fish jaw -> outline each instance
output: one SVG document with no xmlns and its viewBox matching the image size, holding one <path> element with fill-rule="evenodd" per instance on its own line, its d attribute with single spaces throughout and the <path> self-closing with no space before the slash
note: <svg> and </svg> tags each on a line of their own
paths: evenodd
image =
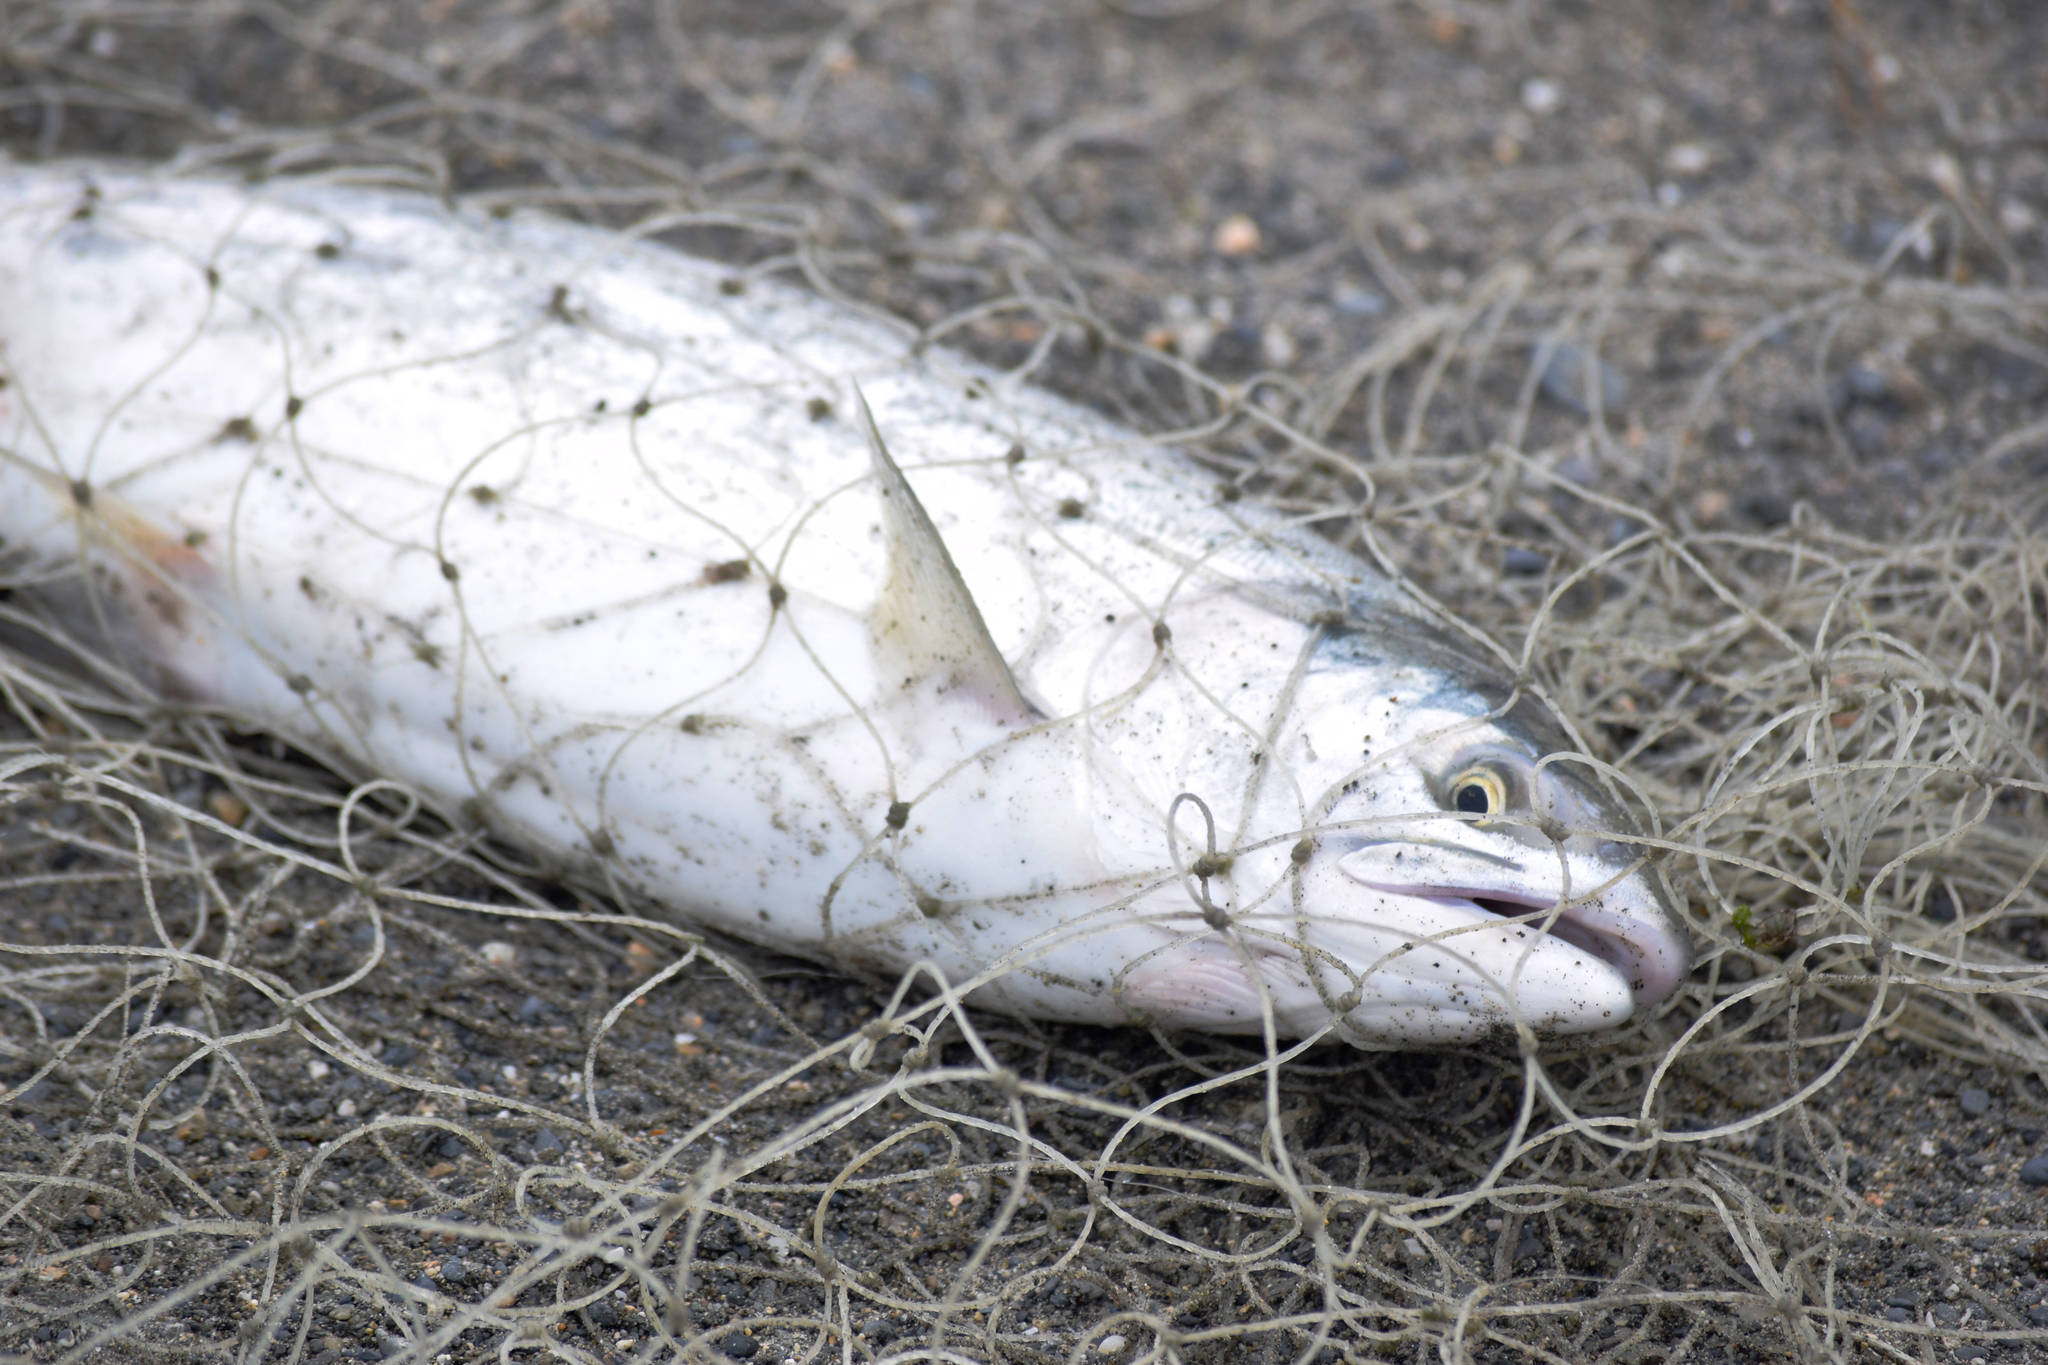
<svg viewBox="0 0 2048 1365">
<path fill-rule="evenodd" d="M 1474 948 L 1479 964 L 1497 979 L 1512 983 L 1512 996 L 1521 1012 L 1550 1017 L 1569 1011 L 1570 993 L 1585 974 L 1603 972 L 1627 995 L 1624 1009 L 1614 1016 L 1609 1001 L 1576 1022 L 1562 1017 L 1550 1027 L 1559 1033 L 1604 1026 L 1670 998 L 1689 972 L 1692 953 L 1689 934 L 1648 868 L 1610 843 L 1578 836 L 1555 844 L 1526 837 L 1524 831 L 1498 831 L 1439 821 L 1452 827 L 1424 838 L 1374 841 L 1340 856 L 1335 864 L 1342 878 L 1367 893 L 1438 906 L 1463 917 L 1479 936 L 1491 925 L 1537 935 L 1533 942 L 1504 956 Z"/>
</svg>

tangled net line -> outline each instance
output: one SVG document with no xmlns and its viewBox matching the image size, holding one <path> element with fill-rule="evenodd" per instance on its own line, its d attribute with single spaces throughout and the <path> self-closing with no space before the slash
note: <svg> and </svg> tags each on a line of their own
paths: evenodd
<svg viewBox="0 0 2048 1365">
<path fill-rule="evenodd" d="M 1852 460 L 1825 389 L 1840 354 L 1978 343 L 2039 360 L 2048 297 L 1917 269 L 1913 246 L 1966 228 L 1935 213 L 1877 261 L 1739 239 L 1711 221 L 1609 197 L 1443 302 L 1411 306 L 1327 383 L 1218 379 L 1115 322 L 1041 246 L 1008 238 L 827 246 L 819 209 L 599 146 L 540 114 L 451 100 L 340 134 L 238 132 L 185 155 L 194 173 L 316 165 L 446 190 L 460 176 L 417 132 L 431 116 L 486 125 L 546 165 L 570 143 L 602 161 L 604 187 L 481 195 L 609 217 L 683 203 L 754 268 L 859 302 L 887 295 L 905 268 L 948 281 L 928 336 L 1118 405 L 1258 498 L 1332 514 L 1326 527 L 1493 639 L 1641 794 L 1705 962 L 1674 1002 L 1620 1035 L 1501 1055 L 1267 1054 L 1233 1041 L 1053 1028 L 981 1016 L 933 981 L 853 987 L 540 880 L 511 853 L 454 835 L 389 784 L 353 787 L 221 719 L 170 713 L 88 658 L 60 667 L 18 644 L 39 622 L 1 596 L 0 885 L 12 910 L 0 962 L 0 1341 L 4 1359 L 87 1360 L 165 1351 L 205 1360 L 702 1359 L 748 1350 L 805 1360 L 1686 1359 L 1733 1353 L 1915 1357 L 1933 1327 L 1889 1322 L 1851 1283 L 1882 1252 L 1954 1257 L 2048 1238 L 2022 1211 L 1962 1227 L 1915 1221 L 1836 1100 L 1914 1050 L 2015 1077 L 2042 1076 L 2048 792 L 2043 422 L 1987 433 L 1911 514 L 1859 529 L 1796 514 L 1784 526 L 1729 529 L 1694 498 L 1689 475 L 1734 411 L 1778 412 L 1815 397 L 1831 457 Z M 1620 413 L 1602 357 L 1636 361 L 1672 321 L 1704 319 L 1692 364 Z M 38 96 L 91 112 L 107 91 L 31 24 L 8 37 L 50 77 Z M 1973 1287 L 1977 1315 L 1947 1340 L 2048 1340 Z M 283 24 L 295 42 L 328 56 L 344 43 Z"/>
</svg>

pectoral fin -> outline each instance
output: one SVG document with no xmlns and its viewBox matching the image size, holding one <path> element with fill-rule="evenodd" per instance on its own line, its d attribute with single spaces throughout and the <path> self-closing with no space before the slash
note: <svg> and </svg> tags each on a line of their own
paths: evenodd
<svg viewBox="0 0 2048 1365">
<path fill-rule="evenodd" d="M 889 547 L 887 579 L 871 620 L 877 644 L 895 655 L 910 677 L 944 676 L 951 686 L 971 689 L 1005 723 L 1029 723 L 1043 715 L 1023 694 L 934 523 L 885 446 L 865 398 L 856 387 L 855 394 L 883 506 Z"/>
<path fill-rule="evenodd" d="M 212 608 L 219 582 L 216 568 L 196 544 L 148 519 L 116 495 L 21 460 L 12 460 L 5 471 L 11 476 L 23 476 L 45 496 L 52 515 L 30 545 L 30 554 L 55 564 L 70 559 L 81 571 L 75 577 L 50 583 L 37 594 L 87 647 L 108 651 L 149 680 L 157 691 L 185 699 L 201 699 L 205 690 L 182 664 L 194 653 L 194 642 L 213 633 Z"/>
</svg>

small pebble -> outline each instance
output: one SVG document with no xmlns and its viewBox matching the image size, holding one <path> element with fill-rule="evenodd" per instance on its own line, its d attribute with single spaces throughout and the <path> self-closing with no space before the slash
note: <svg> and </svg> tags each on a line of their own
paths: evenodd
<svg viewBox="0 0 2048 1365">
<path fill-rule="evenodd" d="M 1385 296 L 1375 291 L 1353 283 L 1344 282 L 1337 285 L 1332 294 L 1332 300 L 1340 312 L 1356 316 L 1376 316 L 1385 312 L 1389 306 Z"/>
<path fill-rule="evenodd" d="M 730 1358 L 744 1360 L 753 1358 L 759 1350 L 759 1341 L 740 1332 L 733 1332 L 728 1334 L 719 1341 L 719 1350 Z"/>
<path fill-rule="evenodd" d="M 1983 1117 L 1990 1109 L 1990 1097 L 1987 1091 L 1973 1086 L 1962 1090 L 1958 1098 L 1959 1105 L 1965 1115 L 1972 1117 Z"/>
<path fill-rule="evenodd" d="M 1905 1323 L 1913 1321 L 1914 1315 L 1911 1309 L 1894 1305 L 1888 1307 L 1885 1311 L 1886 1320 L 1896 1323 Z"/>
<path fill-rule="evenodd" d="M 466 1282 L 469 1277 L 469 1270 L 460 1257 L 451 1256 L 442 1261 L 440 1268 L 440 1277 L 445 1284 L 458 1285 Z"/>
<path fill-rule="evenodd" d="M 2048 1326 L 2048 1305 L 2033 1305 L 2026 1310 L 2026 1315 L 2030 1323 L 2039 1326 Z"/>
<path fill-rule="evenodd" d="M 1246 256 L 1256 253 L 1262 245 L 1262 233 L 1256 221 L 1246 214 L 1233 214 L 1221 221 L 1215 230 L 1211 244 L 1217 254 L 1228 256 Z"/>
<path fill-rule="evenodd" d="M 1666 153 L 1663 163 L 1668 173 L 1679 176 L 1696 176 L 1707 170 L 1712 163 L 1712 154 L 1706 146 L 1691 141 L 1674 145 Z"/>
<path fill-rule="evenodd" d="M 1602 406 L 1609 413 L 1615 412 L 1627 402 L 1628 382 L 1621 373 L 1576 343 L 1565 341 L 1556 344 L 1550 352 L 1540 382 L 1544 394 L 1573 413 L 1586 416 L 1591 410 L 1587 402 L 1586 376 L 1588 363 L 1595 366 Z"/>
<path fill-rule="evenodd" d="M 1525 81 L 1521 88 L 1521 100 L 1524 107 L 1531 113 L 1540 115 L 1552 112 L 1560 105 L 1564 92 L 1558 82 L 1545 78 L 1538 77 Z"/>
<path fill-rule="evenodd" d="M 1128 1341 L 1122 1334 L 1112 1333 L 1103 1337 L 1097 1346 L 1098 1353 L 1107 1356 L 1112 1356 L 1122 1353 L 1126 1347 Z"/>
<path fill-rule="evenodd" d="M 1766 527 L 1776 527 L 1784 524 L 1790 519 L 1792 508 L 1790 499 L 1780 493 L 1766 489 L 1760 489 L 1745 495 L 1741 501 L 1742 510 L 1753 520 Z"/>
<path fill-rule="evenodd" d="M 2048 1186 L 2048 1156 L 2037 1156 L 2030 1159 L 2022 1165 L 2019 1173 L 2022 1183 L 2033 1186 Z"/>
<path fill-rule="evenodd" d="M 1529 576 L 1540 575 L 1548 566 L 1548 558 L 1540 552 L 1526 547 L 1512 546 L 1505 551 L 1503 557 L 1503 573 L 1512 576 Z"/>
</svg>

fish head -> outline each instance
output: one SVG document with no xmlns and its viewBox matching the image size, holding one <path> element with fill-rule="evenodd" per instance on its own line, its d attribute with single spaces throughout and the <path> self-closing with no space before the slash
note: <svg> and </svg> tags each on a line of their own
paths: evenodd
<svg viewBox="0 0 2048 1365">
<path fill-rule="evenodd" d="M 1524 1023 L 1540 1034 L 1569 1034 L 1612 1026 L 1671 996 L 1692 964 L 1690 937 L 1642 842 L 1642 823 L 1541 703 L 1445 635 L 1418 621 L 1411 627 L 1331 640 L 1304 681 L 1298 725 L 1299 771 L 1322 769 L 1307 840 L 1296 844 L 1287 915 L 1310 987 L 1354 1040 L 1460 1041 Z"/>
</svg>

